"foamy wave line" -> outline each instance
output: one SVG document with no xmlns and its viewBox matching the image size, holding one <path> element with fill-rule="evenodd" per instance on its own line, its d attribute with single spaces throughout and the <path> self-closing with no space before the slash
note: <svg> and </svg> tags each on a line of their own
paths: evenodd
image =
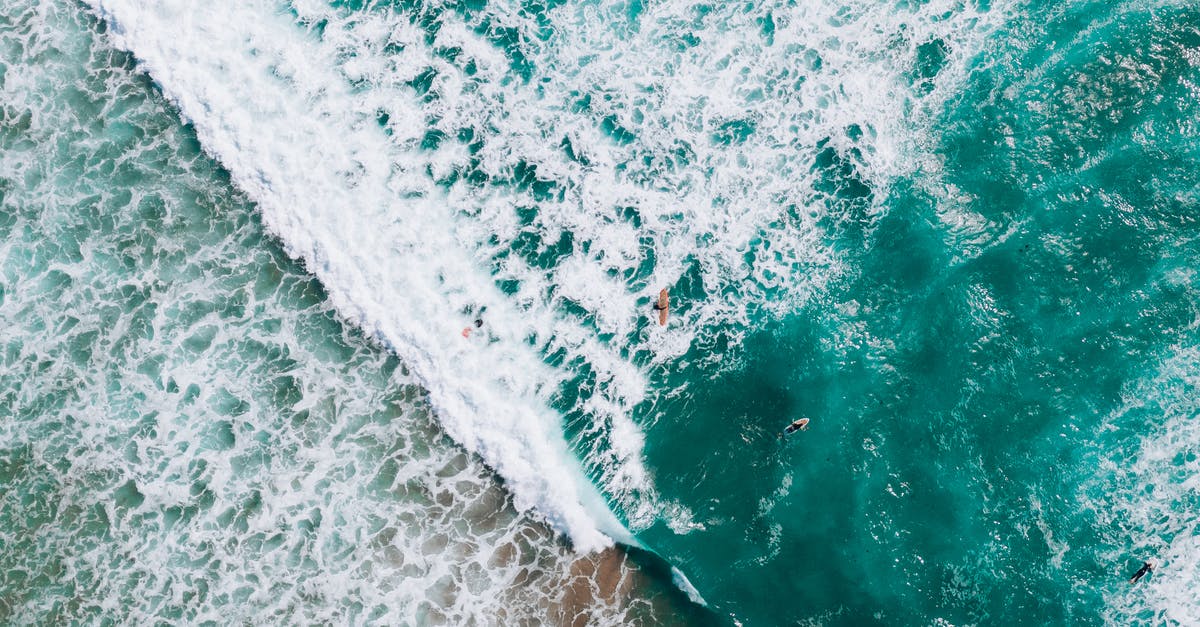
<svg viewBox="0 0 1200 627">
<path fill-rule="evenodd" d="M 113 43 L 133 54 L 195 129 L 204 147 L 228 169 L 236 184 L 257 202 L 267 228 L 322 281 L 340 314 L 395 351 L 411 368 L 428 394 L 448 434 L 504 476 L 518 509 L 536 509 L 582 551 L 609 546 L 613 540 L 636 543 L 574 462 L 562 437 L 557 418 L 540 400 L 558 377 L 525 343 L 537 321 L 514 309 L 453 235 L 453 221 L 434 186 L 422 176 L 409 176 L 413 164 L 392 147 L 341 76 L 334 72 L 329 51 L 293 25 L 269 2 L 230 3 L 221 6 L 177 0 L 147 4 L 129 0 L 87 0 L 109 25 Z M 487 306 L 490 339 L 460 337 L 459 330 L 469 324 L 468 308 Z"/>
</svg>

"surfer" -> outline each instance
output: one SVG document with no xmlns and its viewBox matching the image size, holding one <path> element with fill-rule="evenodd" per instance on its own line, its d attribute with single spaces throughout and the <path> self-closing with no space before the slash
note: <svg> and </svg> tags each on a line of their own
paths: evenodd
<svg viewBox="0 0 1200 627">
<path fill-rule="evenodd" d="M 483 311 L 487 308 L 481 308 L 479 313 L 474 321 L 474 327 L 477 329 L 482 328 L 483 324 L 482 315 Z M 461 333 L 463 338 L 469 338 L 472 332 L 472 328 L 469 325 L 468 327 L 464 327 Z"/>
<path fill-rule="evenodd" d="M 469 326 L 462 329 L 462 337 L 467 338 L 472 334 L 472 328 Z M 482 327 L 483 323 L 482 318 L 477 318 L 474 322 L 474 327 L 478 329 Z"/>
<path fill-rule="evenodd" d="M 1154 561 L 1147 561 L 1142 566 L 1133 576 L 1130 580 L 1130 583 L 1133 584 L 1140 580 L 1144 576 L 1154 569 Z"/>
<path fill-rule="evenodd" d="M 780 437 L 791 434 L 797 431 L 807 430 L 808 425 L 810 421 L 808 418 L 801 418 L 794 421 L 786 427 L 783 433 Z"/>
<path fill-rule="evenodd" d="M 659 322 L 660 326 L 665 326 L 669 315 L 669 297 L 668 290 L 665 288 L 660 291 L 654 305 L 654 310 L 658 312 L 659 316 Z"/>
</svg>

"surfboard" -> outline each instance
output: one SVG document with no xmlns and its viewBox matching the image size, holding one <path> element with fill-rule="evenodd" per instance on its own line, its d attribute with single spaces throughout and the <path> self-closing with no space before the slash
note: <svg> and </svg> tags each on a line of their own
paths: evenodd
<svg viewBox="0 0 1200 627">
<path fill-rule="evenodd" d="M 785 428 L 784 433 L 788 435 L 800 430 L 804 430 L 810 422 L 808 418 L 802 418 L 790 424 Z"/>
<path fill-rule="evenodd" d="M 668 319 L 669 309 L 669 299 L 668 290 L 664 288 L 659 293 L 657 301 L 657 307 L 659 311 L 659 322 L 660 326 L 665 326 Z"/>
</svg>

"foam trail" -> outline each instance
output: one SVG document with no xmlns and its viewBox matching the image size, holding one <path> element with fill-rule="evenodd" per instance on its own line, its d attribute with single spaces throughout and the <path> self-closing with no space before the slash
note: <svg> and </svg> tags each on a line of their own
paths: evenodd
<svg viewBox="0 0 1200 627">
<path fill-rule="evenodd" d="M 1131 572 L 1119 572 L 1115 583 L 1106 593 L 1105 619 L 1111 624 L 1146 622 L 1157 624 L 1200 624 L 1200 611 L 1195 592 L 1200 584 L 1200 527 L 1194 514 L 1200 485 L 1200 456 L 1197 451 L 1200 440 L 1200 402 L 1196 401 L 1200 385 L 1200 348 L 1179 348 L 1162 362 L 1155 374 L 1127 389 L 1125 406 L 1112 414 L 1099 439 L 1107 444 L 1099 459 L 1097 476 L 1085 489 L 1090 495 L 1085 505 L 1094 510 L 1100 528 L 1111 532 L 1101 556 L 1103 563 L 1127 565 L 1150 558 L 1158 564 L 1153 574 L 1135 587 L 1124 584 Z M 1123 443 L 1127 433 L 1148 432 Z"/>
<path fill-rule="evenodd" d="M 538 399 L 541 386 L 556 378 L 523 344 L 529 328 L 453 236 L 452 218 L 424 178 L 410 176 L 404 160 L 391 149 L 372 119 L 360 113 L 359 99 L 335 72 L 326 53 L 267 2 L 230 3 L 227 7 L 180 0 L 149 4 L 125 0 L 97 0 L 90 3 L 110 25 L 113 42 L 133 53 L 195 128 L 203 143 L 229 170 L 237 184 L 258 202 L 266 226 L 322 281 L 339 313 L 391 347 L 413 368 L 451 436 L 503 475 L 520 509 L 536 508 L 583 551 L 632 540 L 573 462 L 560 435 L 556 418 Z M 486 305 L 492 341 L 462 338 L 458 331 L 471 323 L 466 308 Z"/>
<path fill-rule="evenodd" d="M 672 566 L 671 569 L 673 583 L 685 593 L 692 602 L 702 605 L 708 605 L 700 593 L 690 581 L 678 567 Z"/>
</svg>

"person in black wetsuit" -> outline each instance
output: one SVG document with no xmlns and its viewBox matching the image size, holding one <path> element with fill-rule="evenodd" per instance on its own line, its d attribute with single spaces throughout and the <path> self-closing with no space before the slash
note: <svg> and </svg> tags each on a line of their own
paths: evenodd
<svg viewBox="0 0 1200 627">
<path fill-rule="evenodd" d="M 1130 584 L 1134 584 L 1144 576 L 1154 569 L 1154 561 L 1146 561 L 1143 565 L 1133 576 L 1130 580 Z"/>
<path fill-rule="evenodd" d="M 780 437 L 791 434 L 799 430 L 806 430 L 809 423 L 809 418 L 801 418 L 794 421 L 786 427 Z"/>
</svg>

